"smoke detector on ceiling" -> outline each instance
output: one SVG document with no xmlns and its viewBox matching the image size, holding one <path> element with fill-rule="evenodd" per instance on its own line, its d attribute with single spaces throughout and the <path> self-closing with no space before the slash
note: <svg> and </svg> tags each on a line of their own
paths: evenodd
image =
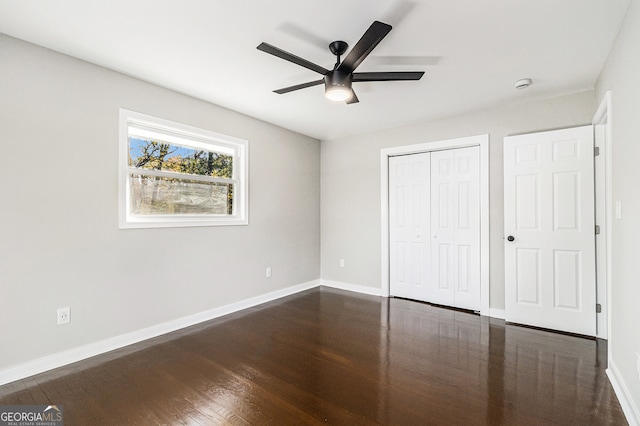
<svg viewBox="0 0 640 426">
<path fill-rule="evenodd" d="M 514 87 L 517 89 L 523 89 L 527 88 L 532 84 L 532 80 L 529 78 L 524 78 L 526 79 L 521 79 L 517 81 L 514 83 Z"/>
</svg>

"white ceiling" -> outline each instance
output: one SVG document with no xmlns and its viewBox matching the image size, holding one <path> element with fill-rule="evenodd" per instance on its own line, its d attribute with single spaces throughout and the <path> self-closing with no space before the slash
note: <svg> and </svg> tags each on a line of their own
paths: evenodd
<svg viewBox="0 0 640 426">
<path fill-rule="evenodd" d="M 608 55 L 630 0 L 416 0 L 410 1 L 342 0 L 307 1 L 295 0 L 180 0 L 0 0 L 0 32 L 217 104 L 318 139 L 328 139 L 432 120 L 494 105 L 555 96 L 592 89 Z M 333 40 L 345 40 L 352 47 L 375 19 L 391 24 L 395 28 L 360 66 L 357 71 L 427 71 L 419 82 L 382 82 L 353 84 L 361 103 L 350 105 L 332 102 L 324 98 L 322 85 L 282 95 L 274 94 L 272 90 L 321 78 L 318 74 L 255 49 L 262 40 L 330 69 L 336 60 L 326 46 Z M 527 76 L 535 83 L 527 90 L 515 90 L 512 83 Z"/>
</svg>

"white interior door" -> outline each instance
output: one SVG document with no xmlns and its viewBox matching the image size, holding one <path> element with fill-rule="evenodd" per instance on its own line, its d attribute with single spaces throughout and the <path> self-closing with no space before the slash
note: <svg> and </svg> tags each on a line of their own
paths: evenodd
<svg viewBox="0 0 640 426">
<path fill-rule="evenodd" d="M 429 186 L 430 174 L 430 153 L 423 153 L 389 158 L 389 200 L 390 209 L 389 213 L 390 251 L 390 293 L 396 296 L 419 300 L 426 300 L 426 284 L 429 277 L 430 263 L 429 227 L 430 218 L 429 207 L 430 190 Z"/>
<path fill-rule="evenodd" d="M 479 146 L 431 152 L 431 257 L 432 261 L 431 276 L 428 286 L 428 297 L 430 302 L 467 309 L 480 311 L 480 222 L 479 171 Z"/>
<path fill-rule="evenodd" d="M 591 125 L 577 128 L 508 137 L 504 139 L 505 289 L 506 321 L 594 336 L 596 331 L 594 188 L 593 131 Z"/>
</svg>

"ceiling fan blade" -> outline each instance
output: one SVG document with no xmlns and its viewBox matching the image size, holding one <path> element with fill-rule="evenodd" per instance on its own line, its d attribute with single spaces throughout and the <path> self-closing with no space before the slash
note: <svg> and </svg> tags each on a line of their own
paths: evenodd
<svg viewBox="0 0 640 426">
<path fill-rule="evenodd" d="M 316 72 L 323 75 L 329 72 L 327 69 L 297 56 L 285 51 L 267 43 L 264 42 L 257 46 L 257 49 L 262 51 L 306 68 Z"/>
<path fill-rule="evenodd" d="M 276 90 L 273 91 L 278 94 L 283 94 L 313 86 L 325 83 L 323 79 L 315 81 L 304 83 Z"/>
<path fill-rule="evenodd" d="M 361 38 L 351 50 L 346 57 L 338 67 L 338 70 L 350 73 L 354 71 L 360 64 L 380 42 L 393 28 L 389 25 L 378 21 L 374 21 Z"/>
<path fill-rule="evenodd" d="M 346 104 L 352 104 L 360 102 L 355 92 L 352 88 L 352 95 L 346 102 Z"/>
<path fill-rule="evenodd" d="M 425 73 L 421 71 L 419 72 L 372 72 L 354 73 L 352 82 L 382 81 L 389 81 L 412 80 L 420 80 Z"/>
</svg>

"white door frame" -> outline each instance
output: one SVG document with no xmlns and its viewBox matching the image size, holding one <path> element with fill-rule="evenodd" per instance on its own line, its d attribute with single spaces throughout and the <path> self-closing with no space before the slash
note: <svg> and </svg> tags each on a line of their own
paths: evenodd
<svg viewBox="0 0 640 426">
<path fill-rule="evenodd" d="M 594 132 L 594 143 L 599 148 L 601 161 L 595 161 L 595 177 L 605 178 L 601 185 L 596 182 L 596 212 L 605 212 L 600 218 L 596 213 L 596 222 L 601 228 L 600 240 L 604 245 L 604 255 L 596 258 L 597 271 L 605 271 L 602 274 L 598 272 L 597 291 L 598 296 L 606 295 L 602 315 L 597 314 L 597 338 L 608 339 L 611 335 L 611 292 L 612 272 L 612 258 L 611 254 L 612 240 L 613 205 L 612 194 L 612 128 L 611 91 L 607 91 L 596 112 L 592 121 L 593 126 L 604 125 L 604 135 Z M 611 354 L 611 343 L 609 339 L 608 348 L 608 353 Z M 598 297 L 596 302 L 602 304 L 602 298 Z"/>
<path fill-rule="evenodd" d="M 475 136 L 424 143 L 381 149 L 380 159 L 381 181 L 381 296 L 386 297 L 390 296 L 389 253 L 389 196 L 388 175 L 389 171 L 388 162 L 389 157 L 474 146 L 480 146 L 480 288 L 481 294 L 480 307 L 480 315 L 489 316 L 489 134 Z"/>
</svg>

